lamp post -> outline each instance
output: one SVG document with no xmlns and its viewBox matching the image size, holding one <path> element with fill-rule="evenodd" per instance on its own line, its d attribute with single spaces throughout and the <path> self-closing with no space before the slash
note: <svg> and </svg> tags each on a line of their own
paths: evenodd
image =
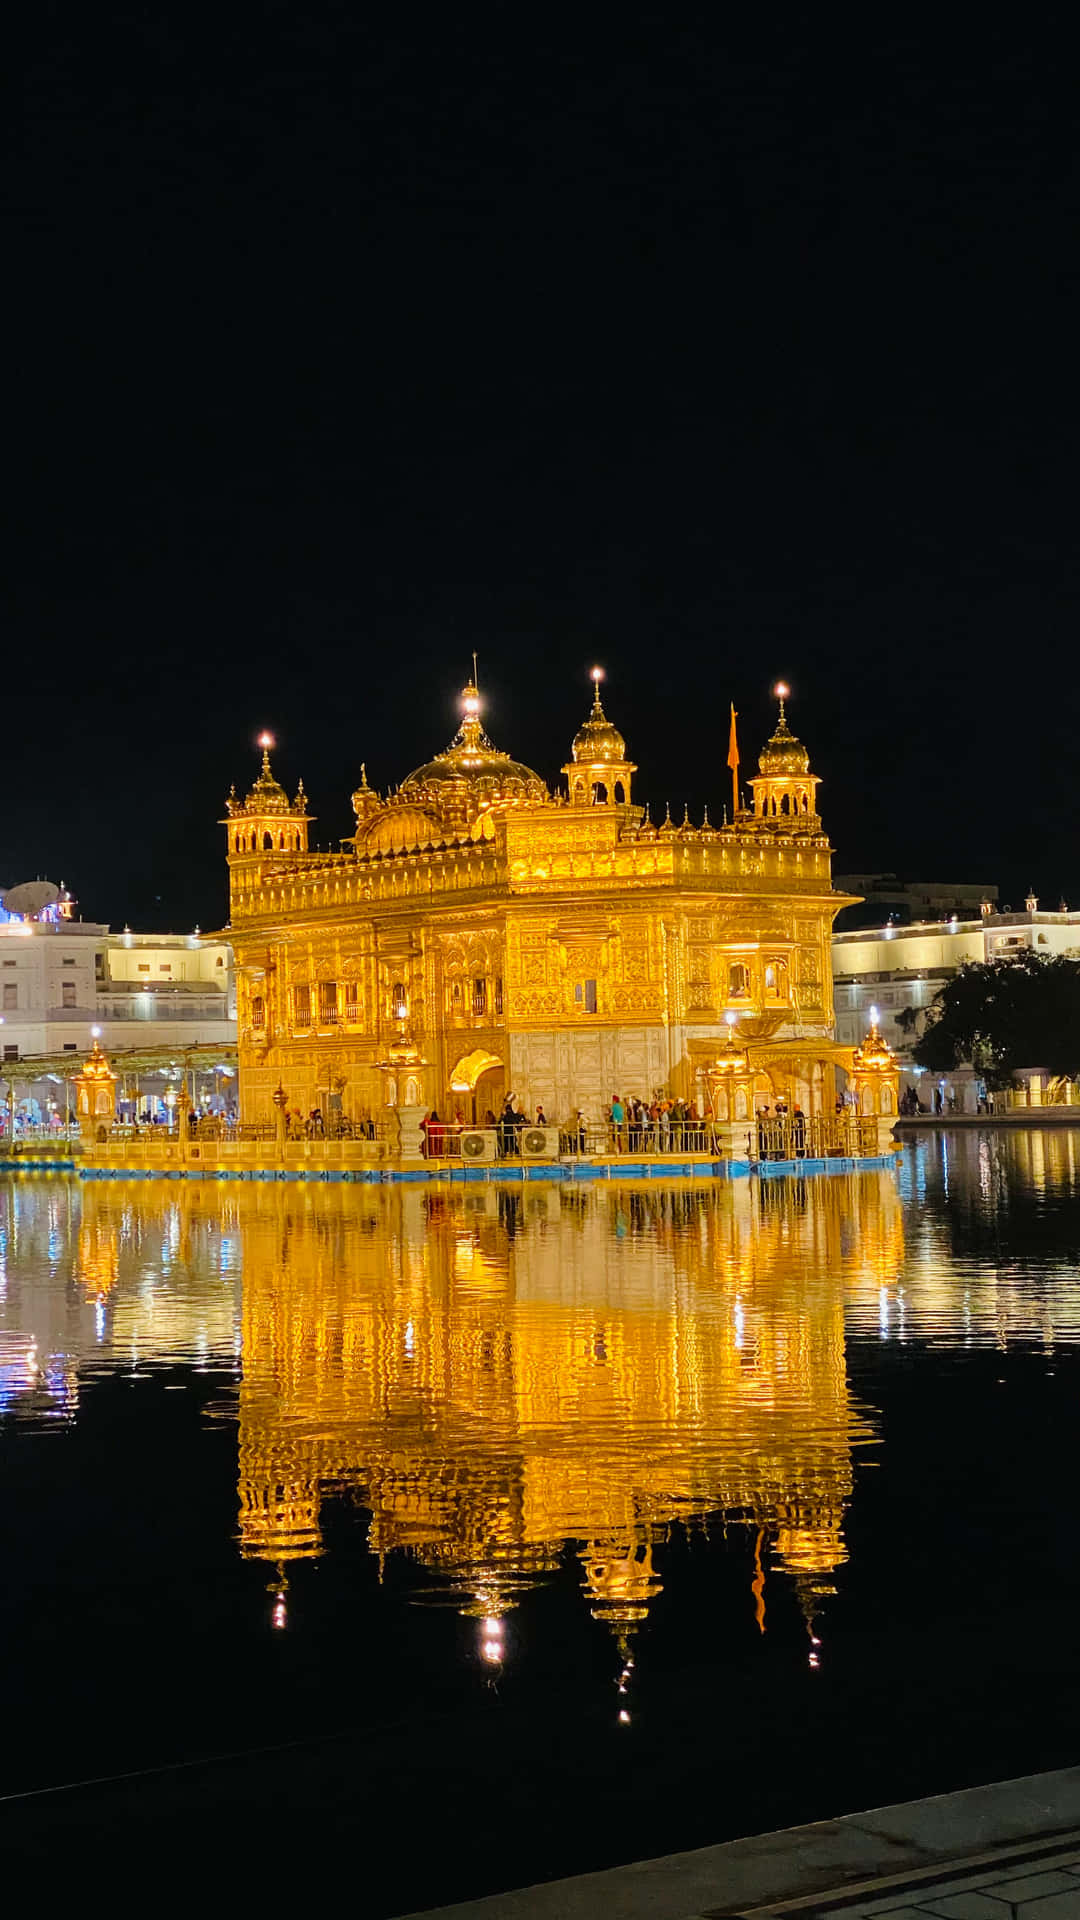
<svg viewBox="0 0 1080 1920">
<path fill-rule="evenodd" d="M 424 1138 L 420 1124 L 426 1110 L 424 1102 L 424 1069 L 428 1065 L 407 1031 L 407 1006 L 397 1009 L 398 1034 L 388 1051 L 388 1059 L 374 1063 L 385 1075 L 387 1118 L 391 1135 L 401 1159 L 414 1160 L 424 1157 Z"/>
<path fill-rule="evenodd" d="M 753 1076 L 746 1048 L 738 1042 L 735 1030 L 738 1015 L 730 1009 L 724 1017 L 728 1030 L 727 1044 L 716 1057 L 709 1070 L 709 1083 L 713 1090 L 714 1130 L 718 1144 L 723 1146 L 733 1160 L 746 1150 L 747 1133 L 753 1121 Z M 725 1113 L 721 1121 L 719 1109 L 721 1091 L 724 1097 Z"/>
<path fill-rule="evenodd" d="M 899 1072 L 893 1051 L 880 1032 L 878 1009 L 872 1006 L 869 1010 L 870 1027 L 866 1037 L 854 1051 L 852 1066 L 853 1089 L 857 1114 L 873 1122 L 876 1150 L 880 1153 L 887 1152 L 893 1144 L 892 1131 L 898 1111 Z"/>
</svg>

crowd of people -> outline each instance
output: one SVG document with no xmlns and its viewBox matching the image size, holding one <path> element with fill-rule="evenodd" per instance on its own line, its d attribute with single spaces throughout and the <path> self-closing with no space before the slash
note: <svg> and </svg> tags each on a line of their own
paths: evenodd
<svg viewBox="0 0 1080 1920">
<path fill-rule="evenodd" d="M 635 1096 L 613 1096 L 607 1115 L 611 1147 L 614 1152 L 676 1152 L 692 1145 L 704 1144 L 712 1114 L 702 1115 L 695 1104 L 680 1097 L 673 1099 L 657 1094 L 647 1101 Z"/>
</svg>

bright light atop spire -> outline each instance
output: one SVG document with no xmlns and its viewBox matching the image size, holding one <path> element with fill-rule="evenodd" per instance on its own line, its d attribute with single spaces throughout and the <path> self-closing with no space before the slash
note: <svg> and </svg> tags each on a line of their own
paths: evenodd
<svg viewBox="0 0 1080 1920">
<path fill-rule="evenodd" d="M 467 715 L 474 716 L 480 712 L 480 699 L 475 686 L 471 686 L 463 692 L 462 704 L 463 710 Z"/>
<path fill-rule="evenodd" d="M 590 671 L 590 677 L 596 685 L 603 680 L 605 676 L 603 667 L 595 666 Z"/>
<path fill-rule="evenodd" d="M 257 745 L 264 750 L 268 750 L 275 746 L 275 740 L 273 735 L 269 731 L 264 731 L 259 734 L 257 741 Z"/>
<path fill-rule="evenodd" d="M 774 696 L 780 700 L 786 700 L 790 695 L 790 687 L 785 683 L 781 681 L 775 685 L 774 692 Z"/>
</svg>

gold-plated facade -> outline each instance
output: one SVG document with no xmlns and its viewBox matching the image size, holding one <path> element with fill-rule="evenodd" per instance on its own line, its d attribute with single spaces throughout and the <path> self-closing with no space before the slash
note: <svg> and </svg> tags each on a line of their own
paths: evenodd
<svg viewBox="0 0 1080 1920">
<path fill-rule="evenodd" d="M 739 1086 L 739 1109 L 783 1099 L 810 1114 L 833 1110 L 837 1066 L 850 1070 L 851 1050 L 835 1043 L 830 944 L 832 919 L 848 898 L 831 887 L 831 849 L 822 828 L 807 750 L 791 733 L 783 709 L 752 781 L 753 801 L 722 826 L 654 823 L 630 798 L 635 767 L 595 688 L 593 706 L 575 737 L 560 792 L 491 743 L 480 724 L 481 697 L 472 679 L 463 690 L 461 726 L 451 744 L 384 797 L 362 778 L 353 798 L 357 829 L 336 853 L 312 851 L 304 789 L 290 802 L 264 754 L 260 773 L 246 799 L 229 796 L 227 819 L 232 941 L 236 957 L 242 1119 L 269 1122 L 278 1085 L 302 1114 L 325 1105 L 335 1086 L 346 1118 L 364 1118 L 384 1108 L 388 1050 L 405 1025 L 423 1063 L 422 1102 L 449 1119 L 481 1120 L 511 1093 L 527 1115 L 540 1104 L 550 1119 L 602 1118 L 614 1096 L 707 1095 L 711 1066 L 726 1042 L 725 1016 L 735 1014 L 751 1068 Z"/>
</svg>

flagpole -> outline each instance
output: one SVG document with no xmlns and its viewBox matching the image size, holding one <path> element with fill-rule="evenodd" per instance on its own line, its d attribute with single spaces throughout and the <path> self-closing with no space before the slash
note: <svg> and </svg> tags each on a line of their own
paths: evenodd
<svg viewBox="0 0 1080 1920">
<path fill-rule="evenodd" d="M 736 725 L 737 715 L 732 701 L 730 726 L 728 764 L 732 774 L 733 790 L 733 809 L 732 824 L 736 825 L 739 809 L 739 793 L 738 778 L 739 758 Z"/>
</svg>

